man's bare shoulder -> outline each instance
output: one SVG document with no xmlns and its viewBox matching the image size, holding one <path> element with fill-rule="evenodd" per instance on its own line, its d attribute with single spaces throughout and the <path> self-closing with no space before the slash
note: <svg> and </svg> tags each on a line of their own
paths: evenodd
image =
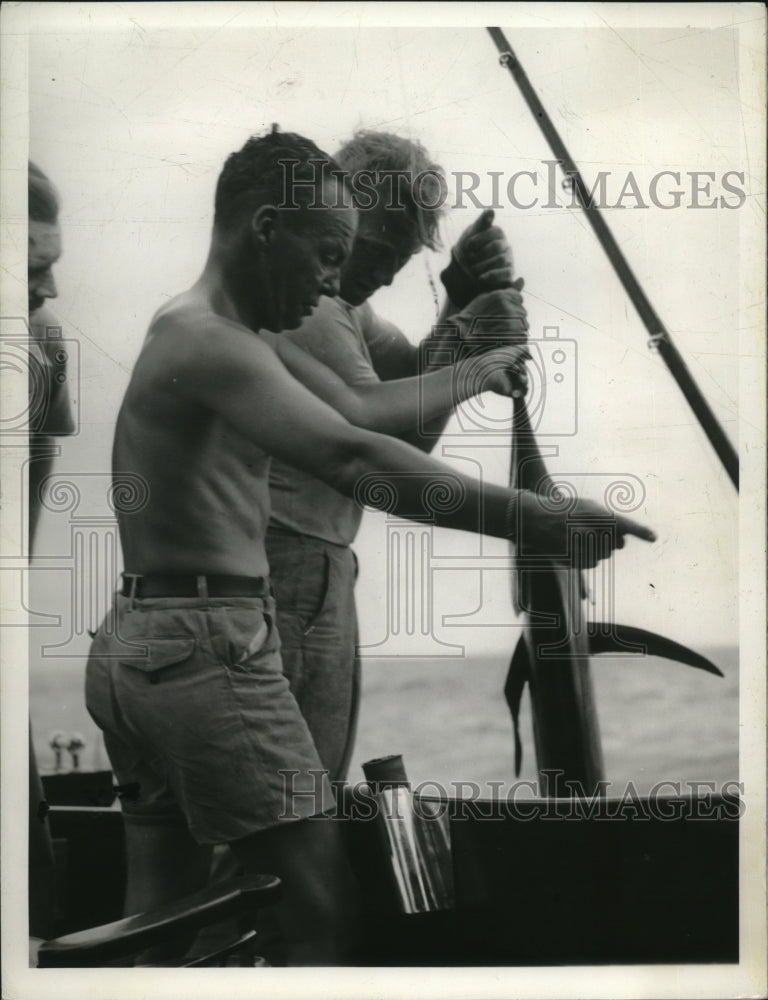
<svg viewBox="0 0 768 1000">
<path fill-rule="evenodd" d="M 228 317 L 216 310 L 205 296 L 190 290 L 174 297 L 154 314 L 149 326 L 148 337 L 160 333 L 198 337 L 216 333 L 220 334 L 228 333 L 234 336 L 253 336 L 252 332 L 236 320 Z"/>
<path fill-rule="evenodd" d="M 178 296 L 162 307 L 154 316 L 132 375 L 129 398 L 132 405 L 141 406 L 163 400 L 162 405 L 203 407 L 231 418 L 233 408 L 249 406 L 254 398 L 279 389 L 290 377 L 283 363 L 261 336 L 238 321 L 218 312 L 208 300 L 193 291 Z"/>
<path fill-rule="evenodd" d="M 272 352 L 257 334 L 238 321 L 218 312 L 204 296 L 191 291 L 177 296 L 157 311 L 151 321 L 142 353 L 158 361 L 162 359 L 180 366 L 208 364 L 213 356 L 222 364 L 236 357 L 241 364 L 247 364 L 249 360 L 273 356 Z"/>
</svg>

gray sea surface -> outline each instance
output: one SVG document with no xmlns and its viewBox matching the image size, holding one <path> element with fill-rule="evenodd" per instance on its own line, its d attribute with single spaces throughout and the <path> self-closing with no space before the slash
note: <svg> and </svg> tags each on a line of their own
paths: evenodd
<svg viewBox="0 0 768 1000">
<path fill-rule="evenodd" d="M 401 753 L 413 784 L 433 783 L 450 794 L 503 795 L 515 781 L 512 727 L 503 692 L 509 656 L 506 651 L 498 656 L 456 659 L 364 658 L 362 696 L 357 738 L 349 778 L 352 782 L 363 780 L 362 763 L 370 758 Z M 646 794 L 661 781 L 675 783 L 714 782 L 718 788 L 739 778 L 739 676 L 737 647 L 698 649 L 721 668 L 724 678 L 654 657 L 638 658 L 594 657 L 591 665 L 609 792 L 621 796 L 630 781 L 639 794 Z M 42 771 L 53 767 L 49 738 L 55 730 L 83 733 L 87 744 L 80 761 L 84 770 L 109 766 L 99 731 L 90 718 L 84 705 L 84 662 L 64 659 L 48 664 L 30 665 L 30 706 L 34 744 Z M 529 697 L 525 692 L 521 715 L 523 759 L 519 781 L 537 779 Z"/>
<path fill-rule="evenodd" d="M 515 781 L 513 730 L 503 691 L 510 657 L 458 660 L 364 660 L 362 704 L 351 778 L 361 777 L 357 769 L 367 758 L 402 752 L 410 779 L 415 783 L 436 782 L 450 792 L 455 782 L 464 781 L 481 786 L 481 795 L 497 794 L 487 782 L 503 782 L 501 794 Z M 593 657 L 591 667 L 609 791 L 621 796 L 630 781 L 639 794 L 646 794 L 661 781 L 688 783 L 699 781 L 715 782 L 718 788 L 728 781 L 738 780 L 739 702 L 738 653 L 736 646 L 697 650 L 721 668 L 724 678 L 658 658 Z M 530 701 L 526 690 L 521 711 L 523 758 L 519 780 L 537 779 Z"/>
</svg>

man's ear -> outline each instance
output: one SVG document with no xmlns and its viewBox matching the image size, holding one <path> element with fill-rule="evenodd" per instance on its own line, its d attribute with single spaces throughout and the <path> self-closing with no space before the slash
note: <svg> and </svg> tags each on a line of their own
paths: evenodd
<svg viewBox="0 0 768 1000">
<path fill-rule="evenodd" d="M 278 224 L 278 210 L 274 206 L 268 205 L 264 205 L 259 207 L 254 213 L 251 220 L 251 230 L 259 247 L 265 249 L 269 246 L 274 236 L 275 230 Z"/>
</svg>

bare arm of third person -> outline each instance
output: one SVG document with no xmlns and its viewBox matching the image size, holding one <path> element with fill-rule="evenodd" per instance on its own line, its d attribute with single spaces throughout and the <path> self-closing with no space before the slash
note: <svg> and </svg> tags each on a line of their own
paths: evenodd
<svg viewBox="0 0 768 1000">
<path fill-rule="evenodd" d="M 358 501 L 411 519 L 428 520 L 437 525 L 509 538 L 523 507 L 521 522 L 526 549 L 559 558 L 567 547 L 568 513 L 547 511 L 532 494 L 481 483 L 452 470 L 395 438 L 354 427 L 294 379 L 267 345 L 235 324 L 221 318 L 213 324 L 208 316 L 207 325 L 185 332 L 168 354 L 171 390 L 219 414 L 236 430 L 268 454 L 313 475 Z M 615 526 L 616 545 L 622 544 L 625 533 L 653 541 L 654 533 L 630 519 L 610 513 L 589 501 L 579 501 L 579 517 L 595 516 L 603 526 L 608 518 Z M 443 493 L 434 503 L 436 485 Z"/>
</svg>

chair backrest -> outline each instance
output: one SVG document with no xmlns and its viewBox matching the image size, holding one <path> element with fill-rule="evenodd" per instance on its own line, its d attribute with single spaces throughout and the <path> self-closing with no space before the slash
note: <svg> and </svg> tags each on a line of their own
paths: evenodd
<svg viewBox="0 0 768 1000">
<path fill-rule="evenodd" d="M 124 960 L 165 942 L 181 932 L 195 931 L 219 922 L 236 918 L 255 918 L 260 909 L 275 902 L 280 894 L 280 879 L 269 875 L 249 875 L 214 884 L 164 907 L 47 941 L 39 949 L 37 959 L 39 968 L 62 967 L 98 967 Z M 247 932 L 238 937 L 237 941 L 191 964 L 218 964 L 219 958 L 253 942 L 252 934 Z"/>
</svg>

